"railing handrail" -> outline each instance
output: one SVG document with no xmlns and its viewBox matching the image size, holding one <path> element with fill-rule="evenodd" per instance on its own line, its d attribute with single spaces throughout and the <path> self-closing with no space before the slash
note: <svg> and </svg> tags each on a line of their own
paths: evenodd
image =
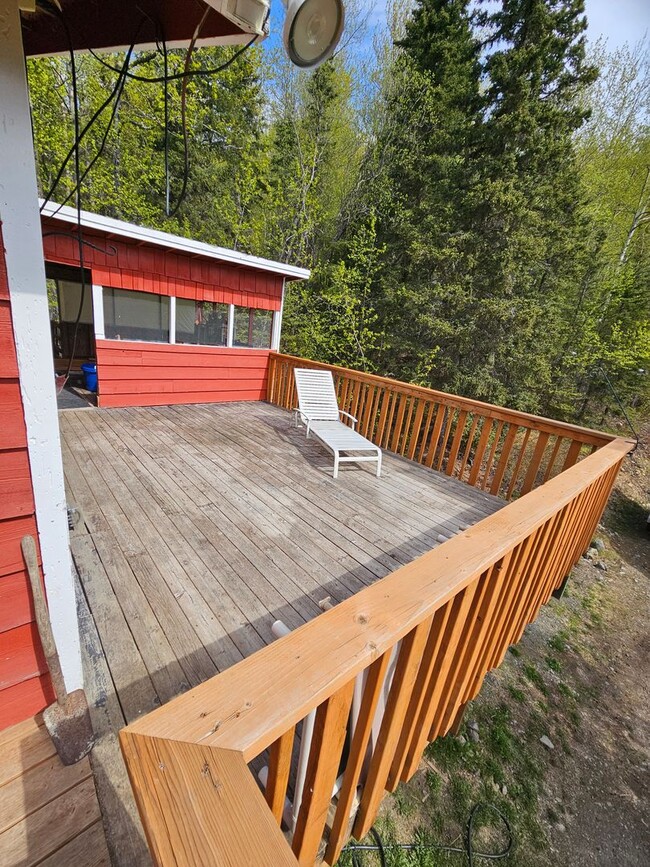
<svg viewBox="0 0 650 867">
<path fill-rule="evenodd" d="M 558 421 L 544 417 L 440 391 L 394 379 L 352 369 L 277 352 L 270 352 L 270 358 L 295 363 L 299 366 L 306 366 L 328 370 L 354 380 L 364 383 L 370 383 L 406 394 L 427 398 L 443 404 L 469 412 L 474 412 L 497 421 L 512 422 L 550 434 L 564 434 L 589 445 L 601 446 L 620 438 L 615 435 L 602 432 L 565 422 Z"/>
<path fill-rule="evenodd" d="M 490 567 L 573 500 L 577 494 L 620 463 L 633 446 L 631 442 L 615 437 L 599 450 L 536 489 L 448 541 L 368 587 L 286 636 L 130 725 L 125 731 L 133 734 L 235 751 L 249 762 L 364 669 Z"/>
</svg>

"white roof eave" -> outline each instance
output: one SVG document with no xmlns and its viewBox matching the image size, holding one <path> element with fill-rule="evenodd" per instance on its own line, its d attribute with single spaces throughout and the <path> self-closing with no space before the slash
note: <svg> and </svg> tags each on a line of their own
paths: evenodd
<svg viewBox="0 0 650 867">
<path fill-rule="evenodd" d="M 227 249 L 133 224 L 81 210 L 81 223 L 84 228 L 107 233 L 129 239 L 175 250 L 181 253 L 218 260 L 222 262 L 277 274 L 292 279 L 308 279 L 311 274 L 310 270 Z M 68 206 L 60 206 L 53 202 L 49 202 L 43 207 L 42 199 L 38 201 L 42 208 L 42 215 L 71 224 L 77 225 L 77 210 Z"/>
</svg>

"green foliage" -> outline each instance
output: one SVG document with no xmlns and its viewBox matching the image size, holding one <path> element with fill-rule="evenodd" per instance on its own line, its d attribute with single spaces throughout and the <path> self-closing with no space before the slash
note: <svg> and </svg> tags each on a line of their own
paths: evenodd
<svg viewBox="0 0 650 867">
<path fill-rule="evenodd" d="M 291 284 L 284 305 L 283 350 L 528 410 L 603 425 L 619 408 L 611 387 L 638 416 L 650 408 L 650 59 L 647 40 L 609 55 L 602 44 L 586 57 L 584 0 L 507 0 L 473 3 L 463 0 L 397 0 L 390 8 L 390 32 L 378 50 L 375 68 L 360 81 L 361 59 L 346 48 L 312 74 L 291 68 L 279 52 L 254 46 L 220 74 L 168 84 L 169 203 L 174 216 L 166 216 L 164 92 L 162 85 L 128 79 L 110 132 L 110 105 L 80 142 L 82 170 L 103 150 L 82 185 L 83 206 L 89 210 L 312 268 L 311 281 Z M 28 61 L 40 192 L 49 191 L 73 138 L 70 63 L 64 58 Z M 82 127 L 96 113 L 118 77 L 92 56 L 77 57 Z M 197 49 L 191 67 L 211 69 L 233 55 L 233 47 Z M 130 69 L 148 78 L 162 75 L 162 55 L 135 52 Z M 184 177 L 183 102 L 185 98 L 190 170 L 185 201 L 175 210 Z M 52 197 L 61 202 L 74 191 L 70 161 Z M 169 51 L 169 72 L 183 70 L 185 52 Z M 121 67 L 124 54 L 106 56 L 109 66 Z"/>
</svg>

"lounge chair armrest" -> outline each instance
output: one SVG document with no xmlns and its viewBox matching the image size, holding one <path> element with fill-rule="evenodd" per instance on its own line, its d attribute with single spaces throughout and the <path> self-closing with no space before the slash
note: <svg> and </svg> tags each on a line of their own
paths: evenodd
<svg viewBox="0 0 650 867">
<path fill-rule="evenodd" d="M 339 413 L 344 416 L 346 416 L 352 420 L 353 424 L 353 429 L 356 424 L 357 424 L 358 420 L 358 419 L 353 416 L 345 411 L 339 409 Z"/>
</svg>

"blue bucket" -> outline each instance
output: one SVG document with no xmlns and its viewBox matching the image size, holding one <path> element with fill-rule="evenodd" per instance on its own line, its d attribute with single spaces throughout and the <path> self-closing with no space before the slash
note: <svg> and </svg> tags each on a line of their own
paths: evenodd
<svg viewBox="0 0 650 867">
<path fill-rule="evenodd" d="M 97 376 L 97 364 L 92 363 L 81 364 L 81 369 L 84 375 L 85 386 L 88 391 L 97 392 L 98 377 Z"/>
</svg>

